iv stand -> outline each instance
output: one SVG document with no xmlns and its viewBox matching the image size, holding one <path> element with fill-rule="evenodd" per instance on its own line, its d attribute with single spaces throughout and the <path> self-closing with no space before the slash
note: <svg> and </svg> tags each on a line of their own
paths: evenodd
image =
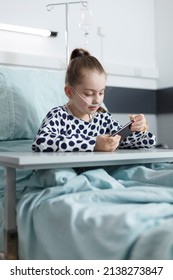
<svg viewBox="0 0 173 280">
<path fill-rule="evenodd" d="M 65 20 L 66 18 L 65 27 L 66 25 L 65 32 L 65 37 L 66 53 L 66 65 L 68 65 L 69 59 L 69 5 L 74 4 L 81 4 L 85 7 L 88 6 L 88 2 L 86 1 L 77 1 L 73 2 L 63 2 L 50 4 L 46 5 L 46 9 L 49 11 L 51 11 L 54 7 L 55 6 L 61 5 L 65 5 Z"/>
</svg>

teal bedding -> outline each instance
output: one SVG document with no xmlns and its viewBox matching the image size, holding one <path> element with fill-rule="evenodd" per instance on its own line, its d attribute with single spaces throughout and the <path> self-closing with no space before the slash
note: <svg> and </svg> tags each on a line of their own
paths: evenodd
<svg viewBox="0 0 173 280">
<path fill-rule="evenodd" d="M 54 184 L 45 187 L 43 182 L 42 189 L 41 184 L 34 188 L 28 188 L 20 200 L 17 206 L 17 219 L 19 234 L 19 255 L 21 259 L 126 259 L 173 259 L 173 164 L 150 164 L 146 165 L 100 168 L 93 170 L 87 170 L 77 175 L 73 169 L 63 170 L 46 171 L 46 178 L 54 178 Z M 40 177 L 39 171 L 35 176 Z M 41 179 L 45 180 L 44 175 Z"/>
<path fill-rule="evenodd" d="M 70 259 L 119 259 L 173 259 L 173 164 L 169 163 L 160 164 L 132 165 L 118 167 L 114 166 L 83 170 L 63 169 L 39 170 L 29 179 L 31 171 L 17 171 L 17 221 L 19 241 L 19 259 Z M 32 143 L 28 140 L 15 140 L 11 146 L 10 141 L 1 142 L 0 151 L 5 151 L 10 149 L 24 151 L 29 151 Z M 3 194 L 2 181 L 3 171 L 1 167 L 0 174 L 0 249 L 3 250 Z"/>
</svg>

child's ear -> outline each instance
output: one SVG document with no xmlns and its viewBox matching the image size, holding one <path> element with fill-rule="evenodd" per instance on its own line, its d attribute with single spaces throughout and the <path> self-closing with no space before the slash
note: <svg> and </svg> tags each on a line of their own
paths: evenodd
<svg viewBox="0 0 173 280">
<path fill-rule="evenodd" d="M 66 95 L 70 100 L 72 96 L 72 91 L 71 87 L 67 86 L 65 86 L 64 89 Z"/>
</svg>

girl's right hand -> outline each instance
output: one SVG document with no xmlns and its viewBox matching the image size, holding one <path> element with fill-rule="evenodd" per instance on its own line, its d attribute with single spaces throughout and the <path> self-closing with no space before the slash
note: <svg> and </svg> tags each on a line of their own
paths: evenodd
<svg viewBox="0 0 173 280">
<path fill-rule="evenodd" d="M 94 150 L 94 151 L 98 151 L 111 152 L 116 150 L 119 145 L 119 144 L 121 137 L 122 136 L 117 135 L 113 137 L 109 135 L 101 135 L 97 136 L 96 140 L 96 144 Z"/>
</svg>

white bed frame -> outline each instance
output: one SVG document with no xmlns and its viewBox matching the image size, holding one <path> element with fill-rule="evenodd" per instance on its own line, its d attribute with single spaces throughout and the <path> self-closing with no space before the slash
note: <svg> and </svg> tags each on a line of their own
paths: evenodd
<svg viewBox="0 0 173 280">
<path fill-rule="evenodd" d="M 58 57 L 52 56 L 47 56 L 36 54 L 21 53 L 15 52 L 4 51 L 0 51 L 0 64 L 12 66 L 32 67 L 33 68 L 41 68 L 52 69 L 63 70 L 65 69 L 65 65 L 63 60 L 57 56 Z"/>
</svg>

